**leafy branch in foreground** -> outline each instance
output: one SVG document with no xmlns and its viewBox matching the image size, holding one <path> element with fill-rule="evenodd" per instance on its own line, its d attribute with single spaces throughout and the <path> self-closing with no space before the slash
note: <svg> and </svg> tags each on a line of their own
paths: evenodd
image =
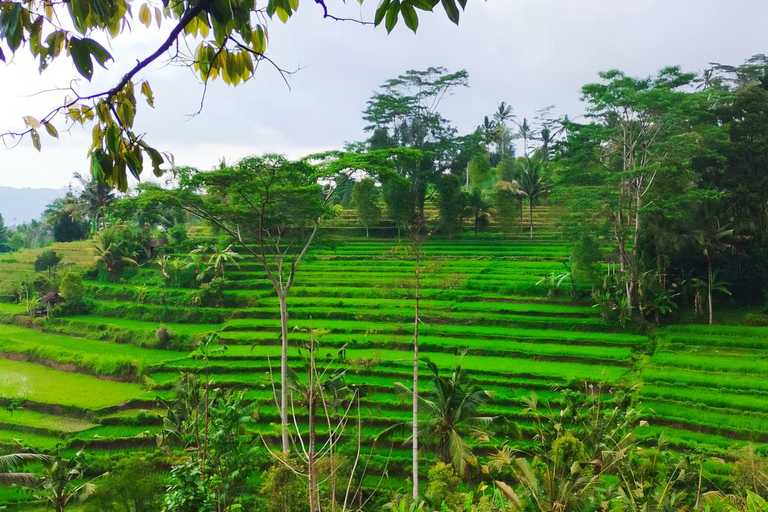
<svg viewBox="0 0 768 512">
<path fill-rule="evenodd" d="M 257 6 L 256 0 L 162 0 L 162 7 L 146 1 L 139 6 L 137 15 L 139 22 L 149 28 L 155 23 L 159 31 L 164 20 L 174 25 L 163 42 L 151 53 L 131 66 L 118 82 L 106 90 L 84 94 L 77 80 L 66 87 L 56 88 L 68 93 L 60 105 L 41 117 L 23 116 L 24 129 L 0 134 L 6 145 L 15 146 L 27 135 L 36 149 L 41 150 L 41 131 L 57 139 L 60 128 L 93 124 L 90 151 L 92 177 L 124 192 L 128 187 L 128 172 L 138 180 L 143 170 L 145 156 L 150 161 L 154 175 L 161 176 L 164 162 L 173 163 L 172 156 L 153 147 L 133 128 L 137 112 L 137 91 L 153 109 L 155 100 L 149 80 L 135 80 L 138 74 L 164 55 L 170 63 L 191 68 L 204 85 L 219 77 L 227 84 L 235 86 L 252 78 L 262 62 L 272 65 L 284 79 L 292 73 L 284 70 L 266 55 L 269 23 L 274 16 L 286 24 L 299 8 L 299 0 L 270 0 Z M 108 62 L 118 63 L 105 46 L 116 48 L 115 41 L 129 26 L 135 15 L 128 0 L 73 0 L 61 3 L 44 0 L 4 1 L 0 2 L 0 60 L 6 61 L 6 51 L 13 57 L 25 46 L 36 60 L 42 74 L 54 60 L 70 58 L 79 75 L 91 82 L 96 64 L 106 69 Z M 418 26 L 417 10 L 430 11 L 440 2 L 451 21 L 459 23 L 459 7 L 464 8 L 467 0 L 429 0 L 384 0 L 378 7 L 373 24 L 384 24 L 390 33 L 401 17 L 409 28 L 415 31 Z M 365 21 L 338 17 L 331 14 L 325 0 L 315 0 L 325 18 L 369 24 Z M 190 38 L 200 39 L 194 50 L 184 51 L 181 41 Z"/>
</svg>

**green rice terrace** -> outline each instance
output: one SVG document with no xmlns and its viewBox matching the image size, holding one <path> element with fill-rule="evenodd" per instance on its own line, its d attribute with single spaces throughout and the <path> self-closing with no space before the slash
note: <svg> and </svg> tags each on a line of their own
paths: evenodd
<svg viewBox="0 0 768 512">
<path fill-rule="evenodd" d="M 768 328 L 721 325 L 669 325 L 645 335 L 602 319 L 600 308 L 564 293 L 551 294 L 542 277 L 561 273 L 571 254 L 568 244 L 562 242 L 548 207 L 536 210 L 535 232 L 503 237 L 494 234 L 430 239 L 423 244 L 419 341 L 420 356 L 446 372 L 460 364 L 493 398 L 484 411 L 513 421 L 522 431 L 522 446 L 535 437 L 538 427 L 522 398 L 535 394 L 544 410 L 558 412 L 564 389 L 583 389 L 584 383 L 628 390 L 637 397 L 641 416 L 635 424 L 638 438 L 652 445 L 662 432 L 674 451 L 724 458 L 727 463 L 702 466 L 709 480 L 719 481 L 727 473 L 734 450 L 768 442 Z M 58 314 L 31 319 L 22 304 L 0 303 L 0 396 L 6 408 L 0 412 L 0 445 L 38 450 L 111 454 L 153 452 L 176 381 L 184 371 L 207 376 L 212 388 L 243 390 L 246 403 L 254 404 L 257 421 L 249 427 L 267 443 L 280 443 L 280 414 L 273 388 L 280 371 L 280 304 L 261 264 L 241 249 L 241 257 L 225 271 L 229 284 L 216 305 L 203 305 L 196 289 L 162 286 L 156 261 L 142 266 L 129 278 L 110 283 L 94 274 L 83 283 L 91 304 L 87 314 Z M 411 400 L 395 392 L 395 382 L 408 384 L 412 376 L 414 262 L 397 256 L 405 241 L 394 238 L 366 238 L 339 233 L 356 231 L 344 215 L 326 238 L 333 243 L 311 248 L 288 298 L 288 366 L 299 374 L 307 373 L 307 343 L 316 337 L 318 366 L 346 370 L 346 384 L 365 387 L 360 399 L 359 434 L 362 447 L 370 452 L 369 471 L 386 474 L 386 487 L 407 492 L 411 453 L 404 433 L 380 439 L 382 432 L 411 418 Z M 61 265 L 88 267 L 92 249 L 88 243 L 58 244 L 55 248 L 66 256 Z M 0 273 L 27 273 L 40 249 L 0 257 Z M 469 444 L 482 459 L 491 453 L 491 440 L 475 439 Z M 204 356 L 195 346 L 215 333 L 219 348 Z M 0 499 L 23 504 L 30 496 L 11 489 Z M 306 413 L 297 415 L 296 430 L 306 433 Z M 422 363 L 420 389 L 429 387 L 428 369 Z M 328 436 L 328 426 L 319 426 L 317 435 Z"/>
<path fill-rule="evenodd" d="M 361 105 L 364 139 L 295 159 L 263 151 L 266 141 L 254 141 L 252 155 L 204 170 L 174 165 L 171 156 L 153 148 L 152 122 L 132 128 L 139 95 L 152 107 L 155 96 L 142 70 L 161 54 L 196 69 L 205 83 L 219 76 L 232 85 L 248 79 L 265 58 L 268 18 L 289 19 L 299 0 L 231 4 L 225 1 L 132 6 L 145 28 L 165 17 L 176 26 L 162 48 L 106 93 L 82 95 L 45 117 L 23 116 L 26 132 L 4 134 L 6 146 L 59 134 L 53 123 L 93 124 L 87 177 L 74 173 L 73 185 L 26 223 L 2 201 L 0 221 L 0 508 L 23 512 L 665 512 L 768 512 L 768 55 L 758 54 L 737 65 L 713 63 L 695 74 L 673 66 L 639 78 L 608 69 L 580 89 L 581 110 L 555 114 L 555 106 L 517 111 L 503 100 L 491 112 L 454 126 L 441 109 L 469 88 L 469 72 L 438 67 L 405 71 L 382 85 Z M 59 54 L 70 57 L 87 81 L 113 58 L 90 34 L 127 28 L 125 2 L 0 2 L 0 37 L 11 53 L 28 46 L 44 68 Z M 229 143 L 285 135 L 281 130 L 251 131 L 237 114 L 262 103 L 248 100 L 200 137 L 174 137 L 197 147 L 179 158 L 187 162 L 222 146 L 207 137 L 239 130 Z M 468 1 L 381 0 L 372 17 L 390 32 L 401 18 L 414 31 L 421 11 L 444 10 L 455 23 Z M 326 105 L 315 98 L 302 126 L 282 116 L 282 97 L 274 96 L 258 122 L 285 121 L 297 149 Z M 56 27 L 43 31 L 44 15 L 66 9 L 82 39 Z M 499 83 L 508 63 L 484 49 Z M 181 35 L 201 38 L 191 56 L 175 41 Z M 323 128 L 336 137 L 335 117 L 347 119 L 343 104 Z M 544 87 L 524 74 L 520 86 Z M 331 2 L 305 2 L 321 13 Z M 488 100 L 462 98 L 465 109 Z M 146 179 L 149 163 L 158 181 Z"/>
</svg>

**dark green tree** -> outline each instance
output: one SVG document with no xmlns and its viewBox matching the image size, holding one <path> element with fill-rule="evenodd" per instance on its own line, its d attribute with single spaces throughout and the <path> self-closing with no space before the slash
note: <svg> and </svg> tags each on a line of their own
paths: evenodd
<svg viewBox="0 0 768 512">
<path fill-rule="evenodd" d="M 10 239 L 11 237 L 9 229 L 5 226 L 4 219 L 0 213 L 0 253 L 8 252 L 11 251 Z"/>
<path fill-rule="evenodd" d="M 466 196 L 461 187 L 458 176 L 451 174 L 445 174 L 438 179 L 436 185 L 436 191 L 437 193 L 436 202 L 439 212 L 439 216 L 437 222 L 437 226 L 440 232 L 450 235 L 458 234 L 462 232 L 464 223 L 464 217 L 466 202 Z"/>
<path fill-rule="evenodd" d="M 369 228 L 378 224 L 381 217 L 381 209 L 378 203 L 381 192 L 372 178 L 365 178 L 353 184 L 351 203 L 357 212 L 357 221 L 366 227 L 366 237 L 369 237 Z"/>
<path fill-rule="evenodd" d="M 473 220 L 475 235 L 478 234 L 480 224 L 486 224 L 490 218 L 490 204 L 485 198 L 481 189 L 479 188 L 473 188 L 466 196 L 465 214 Z"/>
<path fill-rule="evenodd" d="M 468 86 L 468 73 L 463 70 L 452 73 L 441 67 L 431 67 L 425 70 L 411 70 L 384 83 L 368 102 L 363 118 L 369 125 L 364 129 L 373 134 L 368 143 L 371 149 L 398 147 L 414 149 L 424 152 L 423 159 L 398 166 L 394 169 L 410 186 L 410 197 L 407 204 L 422 213 L 429 183 L 434 183 L 437 177 L 449 169 L 454 155 L 456 131 L 438 110 L 443 98 L 452 95 L 456 88 Z M 391 207 L 389 201 L 396 196 L 388 194 L 385 189 L 384 197 L 390 211 L 400 209 Z M 409 213 L 408 217 L 413 217 L 413 213 Z"/>
</svg>

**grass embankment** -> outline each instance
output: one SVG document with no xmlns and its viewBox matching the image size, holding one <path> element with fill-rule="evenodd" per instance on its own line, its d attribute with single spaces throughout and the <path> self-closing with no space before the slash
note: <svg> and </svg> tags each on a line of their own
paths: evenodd
<svg viewBox="0 0 768 512">
<path fill-rule="evenodd" d="M 729 440 L 768 442 L 768 383 L 764 377 L 768 368 L 768 344 L 765 340 L 768 329 L 736 326 L 677 325 L 662 330 L 658 336 L 658 348 L 640 374 L 640 379 L 647 384 L 640 389 L 640 395 L 645 398 L 645 404 L 656 421 L 677 429 L 676 437 L 685 442 L 684 430 L 692 431 L 689 441 L 704 442 L 707 438 L 696 437 L 702 435 L 713 435 L 713 447 L 722 449 Z"/>
<path fill-rule="evenodd" d="M 38 403 L 71 407 L 95 411 L 104 408 L 118 405 L 133 400 L 152 400 L 154 396 L 136 384 L 108 381 L 81 374 L 54 370 L 46 367 L 30 363 L 0 359 L 0 396 L 11 399 L 23 399 Z"/>
</svg>

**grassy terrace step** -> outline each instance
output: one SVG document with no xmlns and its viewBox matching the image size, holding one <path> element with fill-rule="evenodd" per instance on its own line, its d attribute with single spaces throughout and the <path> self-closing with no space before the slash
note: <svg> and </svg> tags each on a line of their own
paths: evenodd
<svg viewBox="0 0 768 512">
<path fill-rule="evenodd" d="M 145 400 L 154 398 L 153 394 L 144 390 L 136 384 L 107 381 L 81 374 L 64 372 L 29 363 L 0 359 L 0 396 L 7 398 L 20 398 L 39 403 L 93 410 L 114 406 L 133 400 Z"/>
<path fill-rule="evenodd" d="M 114 326 L 125 329 L 132 330 L 154 330 L 162 326 L 174 331 L 186 334 L 195 335 L 204 333 L 217 331 L 221 326 L 220 324 L 199 324 L 133 320 L 121 318 L 105 317 L 94 315 L 78 315 L 80 316 L 67 317 L 67 321 L 73 323 L 83 323 L 98 326 Z"/>
<path fill-rule="evenodd" d="M 103 316 L 123 316 L 129 319 L 154 320 L 159 323 L 171 319 L 192 323 L 201 318 L 210 321 L 224 321 L 234 315 L 239 318 L 262 319 L 279 319 L 279 310 L 275 307 L 264 307 L 242 308 L 235 311 L 225 308 L 195 308 L 136 304 L 120 301 L 98 301 L 94 312 Z M 425 307 L 421 312 L 425 322 L 440 324 L 450 324 L 455 323 L 474 324 L 479 323 L 498 326 L 543 328 L 567 326 L 574 329 L 607 331 L 614 329 L 596 317 L 575 317 L 541 314 L 462 312 L 433 309 Z M 406 324 L 412 320 L 412 309 L 405 305 L 399 308 L 377 308 L 368 310 L 353 308 L 320 306 L 314 307 L 289 306 L 289 314 L 296 319 L 314 319 L 318 321 L 333 320 L 389 322 Z"/>
<path fill-rule="evenodd" d="M 662 419 L 666 422 L 678 425 L 684 425 L 691 430 L 702 430 L 706 433 L 712 433 L 738 439 L 768 442 L 768 415 L 735 410 L 727 413 L 710 407 L 696 407 L 688 403 L 669 401 L 648 400 L 643 403 L 645 409 L 650 416 Z"/>
<path fill-rule="evenodd" d="M 747 355 L 741 356 L 699 355 L 668 352 L 657 352 L 651 359 L 650 363 L 654 367 L 680 368 L 704 371 L 717 372 L 759 374 L 765 375 L 768 371 L 768 359 L 758 359 Z"/>
<path fill-rule="evenodd" d="M 645 441 L 657 441 L 660 434 L 663 434 L 673 446 L 699 451 L 711 452 L 713 448 L 724 455 L 734 456 L 734 449 L 745 447 L 752 441 L 744 441 L 718 435 L 695 432 L 688 430 L 677 429 L 665 426 L 658 426 L 650 425 L 637 427 L 636 432 L 638 439 Z"/>
<path fill-rule="evenodd" d="M 595 360 L 628 361 L 632 355 L 630 348 L 571 345 L 562 345 L 551 343 L 529 343 L 501 340 L 466 339 L 431 336 L 420 336 L 419 344 L 421 350 L 432 353 L 437 352 L 458 353 L 468 350 L 470 354 L 487 355 L 531 356 L 534 357 Z M 394 339 L 392 335 L 366 335 L 362 337 L 343 334 L 329 334 L 322 337 L 322 346 L 339 348 L 346 346 L 355 348 L 374 347 L 407 351 L 413 348 L 412 337 L 405 335 Z M 273 332 L 237 332 L 235 333 L 224 333 L 221 339 L 226 343 L 232 342 L 263 345 L 268 344 L 276 345 L 280 343 Z M 290 333 L 288 342 L 309 341 L 309 333 Z"/>
<path fill-rule="evenodd" d="M 509 401 L 516 400 L 523 396 L 528 396 L 535 391 L 541 400 L 558 400 L 560 393 L 554 389 L 567 387 L 568 383 L 565 379 L 520 378 L 479 375 L 473 375 L 473 381 L 496 393 L 496 399 Z M 247 392 L 247 398 L 253 400 L 272 399 L 269 371 L 267 364 L 248 372 L 210 373 L 211 380 L 218 385 L 251 388 Z M 348 370 L 344 378 L 348 384 L 362 386 L 372 392 L 387 393 L 390 397 L 394 397 L 394 383 L 399 382 L 407 384 L 412 374 L 405 373 L 405 369 L 392 368 L 392 375 L 375 375 Z M 150 376 L 158 387 L 168 387 L 180 376 L 178 371 L 153 372 Z M 300 375 L 306 375 L 306 366 L 291 366 Z M 420 389 L 426 390 L 430 384 L 425 373 Z M 273 379 L 276 374 L 273 367 Z M 137 411 L 125 411 L 133 414 Z"/>
<path fill-rule="evenodd" d="M 735 390 L 742 392 L 755 392 L 768 393 L 768 379 L 763 375 L 744 375 L 716 372 L 708 372 L 680 369 L 671 370 L 663 368 L 645 368 L 640 375 L 640 379 L 645 382 L 660 383 L 676 386 L 688 386 L 714 389 Z"/>
<path fill-rule="evenodd" d="M 23 355 L 50 366 L 54 363 L 69 367 L 68 369 L 94 373 L 98 375 L 130 378 L 142 373 L 146 367 L 182 357 L 181 353 L 168 351 L 143 349 L 132 345 L 121 345 L 88 339 L 42 333 L 36 330 L 13 326 L 0 325 L 0 353 Z"/>
<path fill-rule="evenodd" d="M 768 328 L 732 326 L 675 325 L 665 328 L 661 337 L 665 345 L 705 346 L 713 347 L 768 350 Z"/>
<path fill-rule="evenodd" d="M 81 431 L 94 427 L 95 424 L 81 419 L 45 414 L 34 411 L 19 409 L 11 411 L 4 409 L 0 411 L 0 424 L 6 428 L 15 428 L 21 430 L 25 430 L 25 428 L 31 428 L 37 430 L 45 430 L 49 432 L 70 433 Z"/>
<path fill-rule="evenodd" d="M 427 296 L 437 296 L 439 300 L 432 301 L 426 298 L 423 302 L 441 302 L 450 303 L 475 302 L 493 307 L 497 303 L 511 304 L 540 305 L 561 306 L 567 308 L 578 308 L 586 313 L 590 306 L 573 305 L 569 297 L 553 298 L 541 296 L 497 294 L 481 290 L 469 290 L 424 288 L 423 293 Z M 320 302 L 332 302 L 339 299 L 368 301 L 376 299 L 403 301 L 404 294 L 402 289 L 365 288 L 346 286 L 336 286 L 331 289 L 325 289 L 297 284 L 291 288 L 290 301 L 292 305 L 298 299 L 312 298 Z M 136 296 L 136 287 L 122 284 L 90 283 L 87 287 L 91 298 L 105 300 L 134 300 Z M 152 288 L 144 301 L 153 304 L 177 304 L 192 305 L 191 297 L 198 289 L 172 288 Z M 245 303 L 259 304 L 274 303 L 274 290 L 266 287 L 260 290 L 225 290 L 224 295 Z M 3 306 L 14 306 L 13 313 L 18 314 L 23 313 L 23 307 L 15 305 L 0 303 L 0 314 Z M 597 309 L 592 309 L 592 314 L 598 314 Z"/>
<path fill-rule="evenodd" d="M 703 405 L 716 408 L 726 408 L 758 412 L 768 414 L 768 394 L 762 396 L 746 394 L 739 392 L 727 392 L 702 388 L 669 387 L 654 385 L 646 385 L 640 388 L 640 395 L 651 399 L 656 398 L 691 403 L 695 405 Z"/>
<path fill-rule="evenodd" d="M 580 380 L 618 382 L 628 370 L 624 367 L 605 364 L 595 365 L 572 362 L 561 362 L 539 361 L 507 357 L 477 356 L 468 355 L 461 358 L 448 354 L 433 353 L 428 357 L 441 368 L 453 368 L 460 362 L 461 366 L 475 373 L 487 374 L 526 375 L 560 378 L 566 380 Z M 211 358 L 211 367 L 216 368 L 238 368 L 245 369 L 251 367 L 258 358 L 277 357 L 281 350 L 277 346 L 256 347 L 252 348 L 234 346 L 224 356 Z M 366 360 L 381 361 L 381 364 L 407 366 L 410 360 L 407 353 L 388 350 L 370 350 L 348 349 L 345 356 L 350 360 Z M 187 361 L 178 361 L 172 365 L 166 364 L 163 369 L 201 368 L 202 361 L 192 359 Z M 303 360 L 295 348 L 289 347 L 289 358 Z M 239 360 L 223 359 L 232 356 L 244 358 Z"/>
<path fill-rule="evenodd" d="M 28 447 L 38 451 L 49 451 L 55 449 L 57 445 L 65 443 L 62 438 L 57 436 L 37 434 L 18 430 L 8 430 L 0 427 L 0 446 L 6 447 L 10 450 L 17 450 L 21 447 Z"/>
<path fill-rule="evenodd" d="M 644 346 L 647 342 L 647 337 L 625 333 L 589 332 L 548 329 L 534 329 L 477 325 L 427 325 L 420 326 L 420 333 L 425 336 L 443 336 L 477 338 L 508 339 L 524 341 L 531 340 L 577 344 L 632 346 Z M 321 324 L 316 320 L 305 320 L 289 319 L 289 329 L 321 328 L 336 334 L 412 334 L 412 325 L 408 324 L 397 325 L 380 322 L 360 322 L 341 320 L 323 320 Z M 279 332 L 280 325 L 278 320 L 258 319 L 233 319 L 226 322 L 222 328 L 222 336 L 228 337 L 230 332 L 245 331 L 260 331 L 267 330 L 275 333 Z"/>
</svg>

